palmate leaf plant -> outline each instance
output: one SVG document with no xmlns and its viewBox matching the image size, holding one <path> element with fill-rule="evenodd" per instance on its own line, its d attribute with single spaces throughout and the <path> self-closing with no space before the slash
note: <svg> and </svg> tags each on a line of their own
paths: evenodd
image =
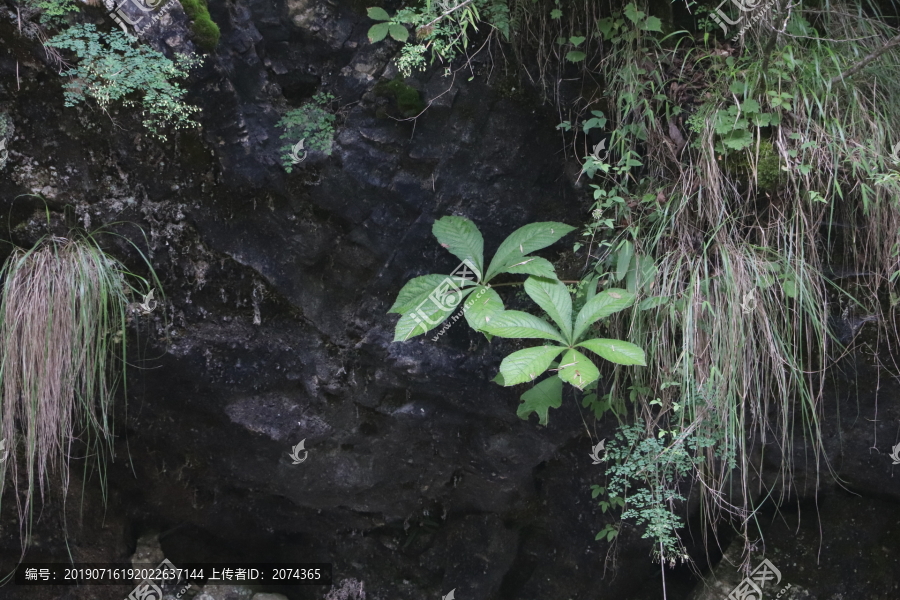
<svg viewBox="0 0 900 600">
<path fill-rule="evenodd" d="M 459 276 L 431 274 L 414 278 L 401 289 L 396 300 L 388 312 L 402 315 L 395 328 L 394 341 L 405 341 L 434 329 L 442 323 L 452 314 L 463 299 L 475 291 L 480 300 L 465 312 L 466 320 L 474 330 L 481 331 L 495 313 L 503 312 L 504 306 L 500 296 L 487 284 L 501 273 L 533 275 L 552 279 L 556 278 L 555 269 L 547 259 L 527 255 L 553 244 L 575 228 L 556 222 L 542 222 L 529 224 L 515 231 L 500 245 L 486 271 L 484 265 L 483 236 L 471 220 L 449 215 L 435 222 L 431 231 L 440 244 L 465 264 L 475 276 L 475 281 Z"/>
<path fill-rule="evenodd" d="M 403 315 L 396 326 L 394 341 L 405 341 L 436 327 L 446 320 L 467 296 L 476 292 L 477 300 L 463 312 L 470 327 L 488 336 L 517 339 L 546 339 L 557 343 L 513 352 L 502 361 L 496 382 L 507 387 L 533 381 L 551 367 L 560 354 L 565 353 L 554 375 L 524 393 L 517 415 L 526 420 L 531 413 L 537 413 L 541 424 L 547 425 L 549 408 L 561 406 L 563 381 L 582 391 L 596 382 L 600 375 L 598 368 L 578 348 L 586 349 L 611 362 L 623 365 L 646 365 L 644 351 L 633 344 L 620 340 L 589 337 L 591 325 L 632 305 L 635 295 L 622 289 L 611 289 L 595 294 L 595 285 L 588 286 L 584 304 L 573 319 L 573 304 L 570 291 L 556 276 L 553 265 L 544 258 L 527 255 L 550 245 L 574 229 L 566 224 L 551 222 L 533 223 L 516 230 L 500 246 L 486 270 L 484 266 L 483 238 L 475 225 L 466 218 L 450 216 L 434 222 L 433 233 L 440 243 L 472 270 L 475 279 L 445 275 L 428 275 L 415 278 L 403 287 L 389 312 Z M 506 310 L 501 298 L 487 283 L 501 273 L 530 275 L 524 283 L 525 292 L 550 318 L 556 326 L 539 317 L 522 311 Z"/>
<path fill-rule="evenodd" d="M 484 328 L 484 332 L 497 337 L 525 339 L 546 339 L 557 343 L 516 351 L 502 361 L 496 382 L 506 386 L 533 381 L 549 369 L 555 360 L 562 354 L 555 376 L 549 377 L 522 395 L 522 402 L 516 414 L 526 420 L 531 413 L 536 413 L 544 426 L 548 423 L 548 409 L 561 406 L 563 381 L 583 391 L 600 378 L 599 368 L 578 348 L 587 349 L 608 361 L 623 365 L 646 365 L 644 350 L 631 343 L 617 339 L 597 338 L 586 339 L 593 324 L 632 305 L 635 295 L 623 289 L 607 289 L 590 297 L 573 320 L 572 299 L 566 286 L 561 281 L 530 277 L 523 285 L 528 296 L 544 310 L 557 327 L 538 317 L 521 311 L 504 311 L 493 318 Z"/>
</svg>

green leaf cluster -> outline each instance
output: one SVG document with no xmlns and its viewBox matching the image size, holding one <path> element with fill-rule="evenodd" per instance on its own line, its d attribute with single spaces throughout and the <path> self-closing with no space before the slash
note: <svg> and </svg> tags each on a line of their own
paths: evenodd
<svg viewBox="0 0 900 600">
<path fill-rule="evenodd" d="M 79 3 L 75 0 L 24 0 L 24 4 L 31 8 L 37 9 L 41 11 L 41 22 L 45 24 L 58 25 L 65 24 L 68 16 L 72 13 L 79 11 Z"/>
<path fill-rule="evenodd" d="M 304 140 L 304 149 L 318 151 L 330 157 L 334 137 L 336 116 L 330 108 L 331 102 L 335 99 L 332 94 L 320 92 L 313 96 L 311 100 L 300 107 L 287 112 L 277 124 L 284 130 L 279 139 Z M 291 152 L 294 145 L 289 144 L 281 147 L 283 166 L 288 173 L 292 172 Z"/>
<path fill-rule="evenodd" d="M 548 409 L 561 406 L 563 381 L 584 392 L 600 378 L 600 372 L 591 359 L 581 351 L 586 350 L 608 361 L 622 365 L 646 365 L 644 351 L 633 344 L 621 340 L 589 337 L 590 327 L 599 321 L 632 305 L 635 294 L 621 289 L 608 289 L 596 294 L 596 281 L 586 289 L 582 307 L 575 313 L 570 291 L 556 276 L 553 265 L 545 259 L 530 254 L 554 243 L 574 229 L 569 225 L 551 222 L 534 223 L 518 229 L 501 243 L 492 260 L 486 267 L 483 254 L 483 236 L 469 219 L 450 216 L 434 222 L 433 233 L 443 247 L 469 267 L 476 280 L 458 279 L 458 286 L 449 275 L 430 275 L 414 278 L 403 287 L 389 313 L 402 314 L 395 330 L 395 341 L 404 341 L 437 327 L 454 312 L 463 299 L 474 293 L 477 301 L 466 305 L 464 315 L 471 328 L 491 337 L 547 340 L 554 343 L 516 351 L 502 360 L 496 382 L 508 386 L 534 381 L 553 366 L 556 373 L 523 393 L 517 415 L 525 420 L 534 412 L 544 426 L 548 421 Z M 501 298 L 487 283 L 503 273 L 529 275 L 524 284 L 525 292 L 551 320 L 522 311 L 505 309 Z M 562 359 L 554 364 L 562 353 Z"/>
<path fill-rule="evenodd" d="M 426 0 L 417 6 L 402 8 L 391 17 L 382 7 L 369 7 L 366 14 L 377 23 L 369 28 L 368 35 L 369 42 L 376 43 L 389 37 L 404 44 L 397 65 L 404 77 L 410 76 L 413 71 L 423 69 L 428 64 L 425 55 L 430 53 L 431 63 L 437 60 L 448 63 L 468 49 L 471 32 L 477 32 L 479 24 L 486 23 L 497 30 L 505 39 L 509 39 L 512 23 L 508 3 L 504 0 Z M 415 42 L 411 41 L 407 25 L 415 31 Z"/>
<path fill-rule="evenodd" d="M 174 80 L 186 77 L 189 70 L 201 62 L 197 57 L 178 55 L 174 62 L 162 54 L 144 45 L 137 44 L 134 39 L 120 31 L 98 32 L 92 23 L 74 25 L 47 41 L 48 46 L 75 52 L 79 60 L 76 66 L 61 73 L 72 80 L 66 85 L 65 106 L 74 106 L 91 98 L 105 112 L 118 100 L 125 106 L 141 106 L 144 126 L 152 135 L 162 140 L 167 138 L 159 131 L 170 124 L 175 130 L 198 126 L 193 117 L 201 109 L 184 102 L 185 90 Z"/>
</svg>

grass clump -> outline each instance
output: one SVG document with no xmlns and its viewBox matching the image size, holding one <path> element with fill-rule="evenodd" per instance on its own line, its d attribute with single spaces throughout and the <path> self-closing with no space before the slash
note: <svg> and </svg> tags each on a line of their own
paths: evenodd
<svg viewBox="0 0 900 600">
<path fill-rule="evenodd" d="M 900 135 L 899 85 L 889 67 L 900 59 L 900 50 L 887 44 L 896 34 L 870 6 L 864 11 L 834 1 L 824 6 L 760 20 L 746 36 L 740 53 L 728 54 L 683 31 L 664 46 L 638 13 L 600 23 L 619 32 L 600 63 L 600 77 L 609 84 L 595 105 L 607 108 L 583 123 L 584 131 L 599 126 L 609 133 L 608 155 L 585 155 L 583 172 L 594 181 L 593 219 L 585 233 L 596 261 L 590 264 L 595 280 L 620 282 L 637 295 L 634 310 L 608 321 L 610 335 L 627 338 L 648 351 L 647 368 L 613 372 L 598 396 L 610 407 L 632 402 L 635 421 L 643 423 L 644 436 L 619 440 L 638 455 L 647 454 L 648 440 L 668 440 L 655 457 L 663 466 L 678 457 L 676 474 L 681 477 L 687 464 L 699 491 L 704 525 L 733 522 L 745 539 L 747 554 L 760 498 L 781 502 L 795 485 L 795 450 L 804 449 L 816 471 L 826 467 L 821 430 L 825 373 L 839 349 L 828 326 L 838 296 L 887 324 L 883 298 L 892 297 L 900 265 L 900 182 L 888 156 Z M 672 562 L 685 556 L 673 542 L 678 522 L 660 513 L 680 510 L 670 472 L 658 465 L 638 470 L 645 480 L 639 488 L 614 487 L 624 505 L 622 516 L 646 523 L 655 540 L 659 559 Z M 852 297 L 825 274 L 836 267 L 860 272 Z M 778 471 L 750 485 L 755 463 L 772 454 Z M 882 51 L 882 57 L 849 76 L 843 76 L 858 59 Z M 611 482 L 629 466 L 623 453 L 606 471 Z"/>
<path fill-rule="evenodd" d="M 220 37 L 220 30 L 216 23 L 212 21 L 207 5 L 206 0 L 179 0 L 186 14 L 191 21 L 191 29 L 195 40 L 202 49 L 207 52 L 213 52 L 218 45 Z"/>
<path fill-rule="evenodd" d="M 127 284 L 128 270 L 119 262 L 106 254 L 92 237 L 79 235 L 70 239 L 51 237 L 42 239 L 30 250 L 16 249 L 0 270 L 4 285 L 0 307 L 0 434 L 10 455 L 0 463 L 0 496 L 10 470 L 18 498 L 20 481 L 24 479 L 26 488 L 17 504 L 25 540 L 30 530 L 34 495 L 39 490 L 43 499 L 51 471 L 59 471 L 64 494 L 69 482 L 68 467 L 76 438 L 83 443 L 86 456 L 96 456 L 100 462 L 101 483 L 105 488 L 105 457 L 113 455 L 113 399 L 119 383 L 125 381 L 126 345 L 121 339 L 127 326 L 129 304 L 136 290 Z"/>
</svg>

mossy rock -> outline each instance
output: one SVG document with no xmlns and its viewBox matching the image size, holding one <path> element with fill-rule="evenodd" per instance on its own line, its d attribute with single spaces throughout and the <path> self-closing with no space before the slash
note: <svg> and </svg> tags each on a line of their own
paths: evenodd
<svg viewBox="0 0 900 600">
<path fill-rule="evenodd" d="M 769 192 L 775 189 L 782 176 L 781 163 L 778 155 L 771 143 L 766 140 L 761 140 L 759 148 L 759 155 L 757 167 L 757 190 L 764 192 Z M 743 182 L 749 182 L 752 173 L 748 159 L 748 155 L 744 152 L 731 152 L 725 160 L 725 166 L 728 171 L 739 176 Z M 753 152 L 752 146 L 747 152 Z"/>
<path fill-rule="evenodd" d="M 205 51 L 210 52 L 214 51 L 218 44 L 220 37 L 220 32 L 219 28 L 211 19 L 206 2 L 203 0 L 180 0 L 182 6 L 187 16 L 192 21 L 191 28 L 194 39 L 200 48 Z"/>
<path fill-rule="evenodd" d="M 416 116 L 424 110 L 426 106 L 418 90 L 404 83 L 399 76 L 392 80 L 383 80 L 378 83 L 373 90 L 376 96 L 383 97 L 387 97 L 393 99 L 401 115 L 406 118 L 412 117 Z"/>
</svg>

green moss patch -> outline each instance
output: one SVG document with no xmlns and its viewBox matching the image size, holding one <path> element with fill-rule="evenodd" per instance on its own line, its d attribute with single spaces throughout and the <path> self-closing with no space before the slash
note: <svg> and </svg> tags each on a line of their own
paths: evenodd
<svg viewBox="0 0 900 600">
<path fill-rule="evenodd" d="M 192 21 L 191 28 L 195 41 L 201 49 L 207 52 L 213 52 L 218 44 L 220 37 L 220 32 L 219 28 L 211 19 L 205 0 L 179 0 L 187 16 Z"/>
<path fill-rule="evenodd" d="M 384 80 L 375 85 L 374 91 L 375 95 L 381 97 L 387 97 L 392 99 L 396 105 L 397 109 L 403 117 L 407 118 L 416 116 L 424 110 L 426 105 L 418 91 L 412 87 L 404 83 L 400 76 L 392 80 Z"/>
</svg>

